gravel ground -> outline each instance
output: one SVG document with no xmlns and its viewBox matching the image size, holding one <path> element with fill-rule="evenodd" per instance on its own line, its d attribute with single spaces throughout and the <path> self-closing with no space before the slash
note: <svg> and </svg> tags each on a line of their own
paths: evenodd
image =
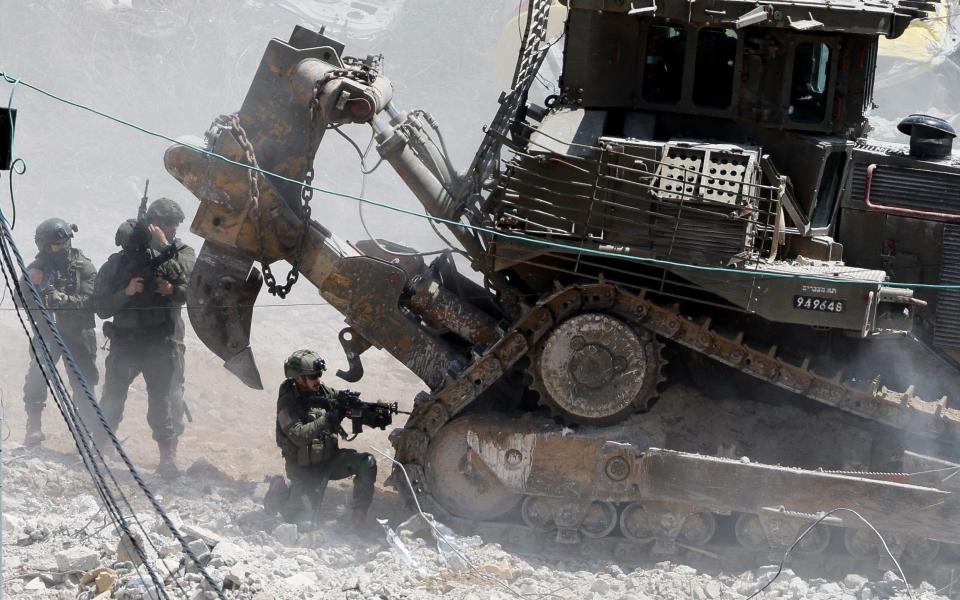
<svg viewBox="0 0 960 600">
<path fill-rule="evenodd" d="M 418 516 L 411 519 L 396 494 L 380 489 L 372 513 L 394 525 L 391 529 L 376 525 L 359 535 L 342 524 L 349 487 L 337 485 L 328 493 L 318 532 L 299 536 L 295 528 L 265 514 L 258 503 L 266 484 L 232 479 L 212 465 L 200 459 L 173 483 L 147 479 L 213 578 L 224 585 L 227 597 L 262 600 L 303 598 L 332 599 L 523 598 L 609 600 L 676 598 L 711 599 L 746 598 L 770 579 L 777 568 L 767 567 L 741 573 L 705 574 L 688 565 L 663 562 L 627 571 L 616 565 L 573 561 L 551 561 L 511 555 L 498 545 L 447 533 L 448 544 L 438 544 Z M 137 570 L 118 531 L 97 504 L 90 481 L 75 456 L 50 450 L 30 451 L 15 446 L 5 451 L 3 512 L 4 554 L 4 592 L 9 598 L 132 599 L 160 597 L 142 566 Z M 115 470 L 149 539 L 147 558 L 164 579 L 171 598 L 215 598 L 199 572 L 187 563 L 179 544 L 134 490 L 130 477 Z M 863 599 L 909 597 L 893 572 L 874 582 L 853 573 L 838 581 L 801 579 L 787 568 L 760 598 Z M 923 583 L 913 591 L 917 599 L 939 599 L 932 586 Z"/>
</svg>

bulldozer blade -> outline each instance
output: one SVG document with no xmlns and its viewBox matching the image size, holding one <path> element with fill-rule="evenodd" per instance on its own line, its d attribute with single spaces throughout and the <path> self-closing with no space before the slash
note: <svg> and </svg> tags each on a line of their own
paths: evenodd
<svg viewBox="0 0 960 600">
<path fill-rule="evenodd" d="M 241 380 L 244 384 L 253 389 L 262 390 L 263 386 L 258 369 L 253 354 L 252 349 L 248 346 L 243 350 L 224 362 L 224 367 Z"/>
<path fill-rule="evenodd" d="M 189 318 L 193 328 L 204 345 L 225 361 L 224 367 L 253 389 L 263 389 L 262 382 L 249 342 L 254 303 L 262 286 L 262 275 L 253 265 L 253 260 L 242 255 L 234 250 L 209 242 L 204 243 L 191 276 L 187 297 Z"/>
</svg>

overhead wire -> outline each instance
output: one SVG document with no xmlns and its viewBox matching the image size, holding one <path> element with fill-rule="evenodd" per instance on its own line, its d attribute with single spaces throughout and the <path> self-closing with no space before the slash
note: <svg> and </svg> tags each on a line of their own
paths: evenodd
<svg viewBox="0 0 960 600">
<path fill-rule="evenodd" d="M 2 251 L 4 280 L 11 293 L 19 297 L 22 306 L 30 306 L 21 287 L 26 286 L 43 321 L 58 347 L 66 365 L 76 378 L 102 427 L 139 488 L 172 535 L 181 545 L 185 554 L 196 566 L 201 575 L 221 599 L 225 600 L 222 590 L 206 570 L 140 475 L 107 422 L 87 380 L 77 364 L 70 349 L 63 339 L 52 316 L 44 306 L 38 291 L 29 277 L 17 278 L 17 265 L 22 273 L 26 273 L 26 265 L 14 242 L 5 217 L 0 212 L 0 251 Z M 106 482 L 96 458 L 103 465 L 150 544 L 149 534 L 140 522 L 106 462 L 105 458 L 83 419 L 77 406 L 72 400 L 58 371 L 40 327 L 30 311 L 25 311 L 32 327 L 31 350 L 61 413 L 71 432 L 86 467 L 93 477 L 105 506 L 123 531 L 129 536 L 139 557 L 146 565 L 152 581 L 162 596 L 167 597 L 164 585 L 159 581 L 140 544 L 136 542 L 114 496 Z M 26 334 L 30 338 L 22 313 L 18 312 L 18 318 Z M 174 576 L 174 582 L 180 587 L 179 582 Z"/>
<path fill-rule="evenodd" d="M 46 343 L 41 335 L 39 326 L 32 315 L 27 315 L 34 333 L 32 338 L 23 319 L 22 314 L 18 312 L 17 316 L 24 331 L 30 341 L 30 349 L 57 407 L 68 427 L 85 467 L 92 477 L 94 485 L 104 507 L 112 519 L 133 543 L 134 549 L 140 559 L 146 563 L 146 556 L 141 546 L 135 540 L 115 498 L 106 483 L 100 470 L 93 457 L 89 438 L 80 433 L 75 416 L 71 411 L 69 397 Z M 2 271 L 5 283 L 12 296 L 15 292 L 26 303 L 22 291 L 17 284 L 16 271 L 12 264 L 7 245 L 9 241 L 5 234 L 7 225 L 5 218 L 0 214 L 0 223 L 4 230 L 4 235 L 0 235 L 0 255 L 2 255 Z M 155 585 L 162 590 L 162 586 L 159 581 L 154 570 L 147 564 L 148 573 Z M 138 569 L 138 576 L 145 588 L 148 587 Z M 167 598 L 165 591 L 161 591 L 162 597 Z"/>
<path fill-rule="evenodd" d="M 377 237 L 372 234 L 368 226 L 363 210 L 364 204 L 358 202 L 358 214 L 361 225 L 369 239 L 380 251 L 388 255 L 403 257 L 424 257 L 444 254 L 453 251 L 462 253 L 462 250 L 457 249 L 445 238 L 440 234 L 434 223 L 430 222 L 431 227 L 438 236 L 450 248 L 442 250 L 418 252 L 405 252 L 386 248 Z M 361 150 L 358 144 L 348 135 L 341 131 L 339 127 L 332 127 L 335 131 L 345 138 L 356 151 L 360 160 L 361 176 L 360 196 L 364 198 L 366 187 L 366 177 L 376 171 L 384 160 L 382 156 L 374 166 L 368 170 L 365 166 L 365 160 L 373 146 L 376 134 L 372 134 L 365 150 Z"/>
<path fill-rule="evenodd" d="M 756 278 L 822 282 L 846 285 L 879 285 L 878 281 L 767 271 L 746 271 L 738 268 L 701 265 L 652 257 L 630 255 L 593 248 L 583 248 L 573 245 L 501 231 L 488 227 L 421 213 L 375 200 L 318 186 L 235 160 L 202 147 L 194 145 L 130 122 L 81 103 L 66 99 L 38 86 L 16 78 L 19 84 L 57 101 L 91 113 L 149 135 L 238 167 L 256 172 L 274 179 L 309 188 L 330 196 L 360 202 L 395 212 L 444 224 L 451 227 L 465 229 L 478 234 L 573 252 L 620 259 L 640 263 L 653 264 L 674 269 L 724 273 L 739 275 L 748 274 Z M 960 284 L 935 284 L 916 282 L 885 281 L 881 284 L 888 287 L 943 290 L 960 290 Z M 0 77 L 11 83 L 15 80 L 10 74 L 0 70 Z"/>
<path fill-rule="evenodd" d="M 17 214 L 13 185 L 13 175 L 23 175 L 26 171 L 26 162 L 15 156 L 14 151 L 15 132 L 14 130 L 15 124 L 12 111 L 13 100 L 17 85 L 14 83 L 11 87 L 7 108 L 7 117 L 9 121 L 9 157 L 11 161 L 10 167 L 9 184 L 9 191 L 11 207 L 11 221 L 10 228 L 15 229 Z"/>
</svg>

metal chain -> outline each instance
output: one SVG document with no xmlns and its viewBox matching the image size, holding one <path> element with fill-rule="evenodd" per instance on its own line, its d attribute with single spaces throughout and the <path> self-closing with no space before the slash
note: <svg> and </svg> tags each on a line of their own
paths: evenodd
<svg viewBox="0 0 960 600">
<path fill-rule="evenodd" d="M 315 174 L 314 163 L 319 142 L 320 130 L 317 126 L 320 111 L 323 88 L 332 80 L 340 78 L 350 78 L 362 83 L 371 84 L 379 74 L 375 64 L 371 65 L 357 61 L 347 69 L 337 69 L 329 71 L 315 83 L 314 94 L 309 107 L 312 127 L 308 145 L 307 163 L 300 195 L 300 216 L 302 224 L 294 258 L 284 284 L 278 285 L 270 266 L 264 259 L 264 250 L 261 215 L 259 204 L 260 185 L 259 180 L 261 175 L 253 146 L 240 123 L 238 113 L 217 117 L 210 130 L 217 128 L 230 131 L 243 150 L 248 164 L 256 168 L 248 170 L 251 203 L 257 222 L 258 250 L 257 255 L 262 267 L 263 277 L 269 293 L 283 299 L 287 296 L 299 279 L 303 256 L 303 251 L 311 220 L 311 203 L 314 192 L 312 185 Z M 208 140 L 212 140 L 213 133 L 208 131 Z"/>
<path fill-rule="evenodd" d="M 257 259 L 261 264 L 264 280 L 270 293 L 281 298 L 285 298 L 299 278 L 299 268 L 301 263 L 303 243 L 310 219 L 310 208 L 309 203 L 312 198 L 313 190 L 310 186 L 314 173 L 312 160 L 309 161 L 305 179 L 306 183 L 301 192 L 303 229 L 298 242 L 297 253 L 291 269 L 288 273 L 285 285 L 277 285 L 275 277 L 269 264 L 265 259 L 262 217 L 259 204 L 260 190 L 260 167 L 257 161 L 254 148 L 240 122 L 238 112 L 228 115 L 222 115 L 215 120 L 212 127 L 230 131 L 244 153 L 247 163 L 254 168 L 247 170 L 251 205 L 256 221 L 257 238 L 258 242 Z M 314 107 L 311 103 L 311 114 L 313 117 Z"/>
<path fill-rule="evenodd" d="M 256 228 L 258 241 L 257 255 L 258 259 L 264 266 L 264 272 L 268 269 L 267 265 L 264 261 L 264 246 L 263 242 L 259 201 L 260 189 L 259 185 L 260 169 L 253 146 L 240 122 L 238 113 L 233 113 L 229 115 L 222 115 L 216 118 L 207 134 L 208 142 L 212 142 L 214 137 L 213 131 L 217 129 L 230 131 L 236 141 L 243 151 L 248 164 L 255 168 L 247 169 L 251 205 L 257 224 Z"/>
</svg>

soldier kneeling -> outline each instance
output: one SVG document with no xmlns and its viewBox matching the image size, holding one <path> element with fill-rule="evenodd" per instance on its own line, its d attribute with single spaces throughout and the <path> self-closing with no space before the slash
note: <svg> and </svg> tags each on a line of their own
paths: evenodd
<svg viewBox="0 0 960 600">
<path fill-rule="evenodd" d="M 354 477 L 352 517 L 356 526 L 365 527 L 368 509 L 372 501 L 377 471 L 376 461 L 371 454 L 338 448 L 338 437 L 343 431 L 340 424 L 345 415 L 340 413 L 334 400 L 337 392 L 319 381 L 325 369 L 325 361 L 310 350 L 298 350 L 284 362 L 285 381 L 280 387 L 277 408 L 276 439 L 285 460 L 286 473 L 290 483 L 289 491 L 284 493 L 282 478 L 275 478 L 264 502 L 268 510 L 277 509 L 286 522 L 295 523 L 303 530 L 312 528 L 328 481 Z"/>
</svg>

